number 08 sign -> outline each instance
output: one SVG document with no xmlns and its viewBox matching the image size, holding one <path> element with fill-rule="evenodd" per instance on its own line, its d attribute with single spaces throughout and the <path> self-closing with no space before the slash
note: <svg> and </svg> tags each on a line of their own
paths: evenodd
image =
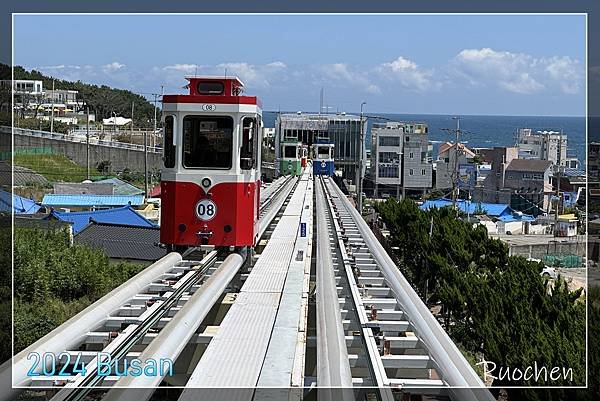
<svg viewBox="0 0 600 401">
<path fill-rule="evenodd" d="M 203 199 L 197 203 L 196 208 L 196 214 L 199 219 L 205 221 L 210 221 L 216 216 L 217 212 L 217 206 L 212 200 L 208 199 Z"/>
</svg>

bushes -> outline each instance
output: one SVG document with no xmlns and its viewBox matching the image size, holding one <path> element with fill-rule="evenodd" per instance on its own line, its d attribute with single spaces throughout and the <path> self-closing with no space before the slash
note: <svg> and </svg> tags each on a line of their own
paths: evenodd
<svg viewBox="0 0 600 401">
<path fill-rule="evenodd" d="M 111 264 L 103 251 L 76 244 L 71 246 L 67 231 L 45 231 L 23 228 L 15 228 L 14 259 L 15 327 L 15 351 L 19 351 L 51 330 L 96 300 L 140 271 L 143 266 L 124 262 Z"/>
</svg>

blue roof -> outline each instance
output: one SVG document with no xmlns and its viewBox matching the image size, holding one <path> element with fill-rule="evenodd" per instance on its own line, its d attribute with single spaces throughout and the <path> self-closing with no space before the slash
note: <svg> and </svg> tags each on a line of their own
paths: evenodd
<svg viewBox="0 0 600 401">
<path fill-rule="evenodd" d="M 501 221 L 507 222 L 514 221 L 535 221 L 534 217 L 530 215 L 516 213 L 508 204 L 497 204 L 491 203 L 475 202 L 459 199 L 456 203 L 458 208 L 464 213 L 474 214 L 480 211 L 489 216 L 494 217 Z M 452 200 L 444 198 L 441 199 L 425 201 L 420 207 L 423 211 L 432 208 L 452 207 Z"/>
<path fill-rule="evenodd" d="M 105 206 L 111 207 L 132 205 L 133 206 L 138 206 L 143 204 L 144 200 L 144 195 L 131 195 L 127 196 L 119 195 L 102 195 L 80 194 L 48 194 L 43 197 L 42 205 L 49 206 L 77 206 L 82 207 Z"/>
<path fill-rule="evenodd" d="M 6 212 L 10 214 L 11 210 L 16 214 L 34 214 L 38 212 L 41 206 L 34 202 L 33 200 L 16 195 L 6 191 L 0 190 L 0 212 Z M 12 196 L 12 209 L 11 206 L 11 194 Z"/>
<path fill-rule="evenodd" d="M 73 233 L 77 234 L 93 221 L 94 222 L 108 224 L 117 224 L 123 226 L 148 227 L 156 227 L 156 225 L 139 214 L 129 206 L 123 207 L 96 211 L 80 212 L 61 212 L 53 211 L 52 216 L 62 221 L 73 223 Z"/>
</svg>

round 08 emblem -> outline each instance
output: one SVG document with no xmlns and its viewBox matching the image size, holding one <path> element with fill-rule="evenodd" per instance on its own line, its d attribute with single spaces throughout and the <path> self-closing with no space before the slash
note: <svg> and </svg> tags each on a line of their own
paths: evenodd
<svg viewBox="0 0 600 401">
<path fill-rule="evenodd" d="M 324 168 L 326 167 L 326 163 L 325 162 L 321 162 L 321 167 Z"/>
<path fill-rule="evenodd" d="M 217 207 L 215 203 L 209 199 L 201 199 L 196 205 L 196 215 L 200 220 L 207 221 L 212 220 L 216 216 L 217 212 Z"/>
</svg>

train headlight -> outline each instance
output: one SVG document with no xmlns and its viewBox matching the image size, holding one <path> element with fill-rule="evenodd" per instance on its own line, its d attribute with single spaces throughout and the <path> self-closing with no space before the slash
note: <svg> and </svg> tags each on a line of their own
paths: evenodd
<svg viewBox="0 0 600 401">
<path fill-rule="evenodd" d="M 212 183 L 210 179 L 208 178 L 203 178 L 201 182 L 202 186 L 206 188 L 210 187 Z"/>
</svg>

